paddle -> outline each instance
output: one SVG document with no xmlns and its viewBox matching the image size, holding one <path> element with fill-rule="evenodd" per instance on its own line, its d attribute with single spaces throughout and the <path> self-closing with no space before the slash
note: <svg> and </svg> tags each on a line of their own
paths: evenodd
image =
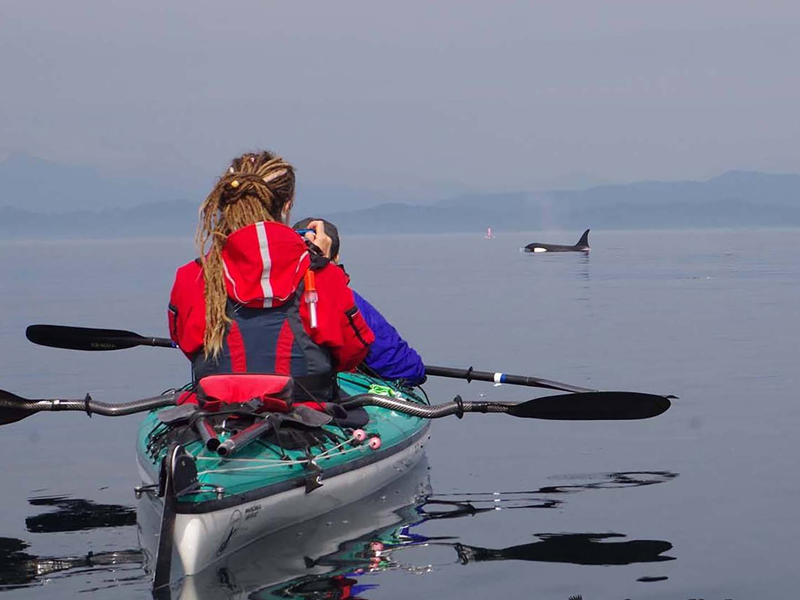
<svg viewBox="0 0 800 600">
<path fill-rule="evenodd" d="M 541 397 L 521 403 L 495 402 L 487 401 L 465 402 L 458 395 L 454 402 L 431 406 L 419 404 L 395 398 L 364 394 L 345 400 L 342 404 L 346 407 L 355 407 L 368 405 L 386 408 L 421 418 L 432 419 L 453 415 L 460 417 L 465 413 L 501 413 L 516 417 L 552 420 L 629 420 L 650 418 L 660 415 L 671 406 L 670 400 L 663 396 L 641 393 L 604 391 L 578 393 Z"/>
<path fill-rule="evenodd" d="M 462 379 L 468 382 L 474 380 L 492 382 L 499 384 L 506 384 L 535 387 L 572 392 L 593 392 L 597 390 L 575 386 L 550 380 L 529 376 L 523 376 L 494 372 L 475 371 L 471 368 L 465 369 L 425 365 L 426 375 Z"/>
<path fill-rule="evenodd" d="M 177 346 L 168 338 L 146 337 L 130 331 L 109 329 L 104 329 L 38 324 L 29 326 L 26 331 L 26 336 L 31 342 L 48 347 L 89 351 L 105 351 L 125 349 L 140 346 L 149 346 L 173 348 Z M 425 365 L 426 375 L 463 379 L 470 381 L 475 380 L 543 388 L 574 392 L 587 392 L 596 390 L 540 378 L 489 372 Z"/>
<path fill-rule="evenodd" d="M 12 423 L 23 419 L 37 412 L 50 411 L 77 411 L 86 412 L 90 417 L 94 414 L 105 416 L 123 416 L 174 405 L 177 393 L 173 391 L 159 396 L 141 399 L 125 403 L 114 404 L 95 401 L 87 394 L 84 399 L 27 399 L 0 389 L 0 425 Z"/>
<path fill-rule="evenodd" d="M 465 413 L 502 413 L 517 417 L 553 420 L 627 420 L 651 418 L 665 412 L 670 406 L 670 400 L 662 396 L 631 392 L 586 392 L 537 398 L 521 403 L 491 402 L 484 401 L 466 402 L 459 397 L 453 402 L 430 406 L 404 400 L 369 394 L 356 395 L 342 403 L 344 407 L 376 406 L 386 408 L 421 418 L 432 419 L 453 415 L 460 417 Z M 105 416 L 122 416 L 174 405 L 176 398 L 176 392 L 119 404 L 97 402 L 87 395 L 84 399 L 27 399 L 0 389 L 0 425 L 19 421 L 37 412 L 50 411 L 78 411 Z"/>
<path fill-rule="evenodd" d="M 28 340 L 36 344 L 50 347 L 88 351 L 105 351 L 126 349 L 138 346 L 149 346 L 173 348 L 177 346 L 170 339 L 150 337 L 145 337 L 133 332 L 121 330 L 77 327 L 38 324 L 29 326 L 26 330 L 26 336 Z"/>
</svg>

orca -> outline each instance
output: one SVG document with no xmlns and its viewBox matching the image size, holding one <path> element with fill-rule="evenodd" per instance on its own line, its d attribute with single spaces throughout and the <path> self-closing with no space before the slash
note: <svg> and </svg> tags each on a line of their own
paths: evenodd
<svg viewBox="0 0 800 600">
<path fill-rule="evenodd" d="M 524 251 L 534 253 L 551 252 L 589 252 L 590 248 L 588 240 L 589 229 L 587 229 L 580 238 L 577 244 L 573 245 L 563 245 L 540 243 L 532 243 L 525 246 Z"/>
</svg>

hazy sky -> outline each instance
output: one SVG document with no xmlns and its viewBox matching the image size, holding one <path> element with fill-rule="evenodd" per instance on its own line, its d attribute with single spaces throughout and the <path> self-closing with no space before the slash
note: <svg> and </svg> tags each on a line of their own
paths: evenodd
<svg viewBox="0 0 800 600">
<path fill-rule="evenodd" d="M 180 183 L 217 174 L 234 154 L 259 146 L 274 149 L 296 164 L 304 183 L 345 185 L 406 194 L 459 188 L 481 190 L 531 189 L 569 180 L 578 172 L 605 180 L 706 178 L 734 168 L 800 172 L 800 77 L 800 1 L 664 1 L 570 0 L 523 2 L 447 0 L 304 2 L 177 0 L 0 0 L 0 157 L 19 151 L 60 162 L 142 172 L 148 177 Z"/>
</svg>

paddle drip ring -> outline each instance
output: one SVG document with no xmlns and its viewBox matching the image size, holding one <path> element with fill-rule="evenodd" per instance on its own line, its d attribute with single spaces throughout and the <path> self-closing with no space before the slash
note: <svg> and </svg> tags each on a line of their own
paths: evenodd
<svg viewBox="0 0 800 600">
<path fill-rule="evenodd" d="M 90 407 L 90 403 L 92 399 L 89 393 L 87 393 L 84 399 L 84 407 L 88 417 L 91 418 L 92 416 L 91 408 Z"/>
<path fill-rule="evenodd" d="M 458 419 L 462 419 L 464 414 L 464 404 L 463 400 L 459 394 L 454 398 L 454 402 L 456 405 L 457 409 L 455 413 Z"/>
<path fill-rule="evenodd" d="M 471 383 L 471 378 L 473 371 L 474 370 L 472 366 L 470 366 L 467 371 L 466 376 L 466 381 L 469 383 Z"/>
</svg>

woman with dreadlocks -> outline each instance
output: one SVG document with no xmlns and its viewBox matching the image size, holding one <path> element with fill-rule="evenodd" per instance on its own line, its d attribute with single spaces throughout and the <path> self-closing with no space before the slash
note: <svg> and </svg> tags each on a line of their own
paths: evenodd
<svg viewBox="0 0 800 600">
<path fill-rule="evenodd" d="M 201 206 L 196 242 L 200 257 L 178 269 L 170 300 L 169 321 L 171 337 L 192 362 L 195 380 L 214 374 L 245 373 L 273 373 L 293 376 L 296 399 L 333 400 L 336 396 L 335 372 L 353 370 L 365 357 L 374 337 L 357 308 L 345 273 L 326 258 L 331 243 L 322 223 L 312 222 L 308 227 L 316 231 L 307 235 L 312 245 L 286 224 L 294 199 L 295 179 L 293 166 L 271 152 L 247 153 L 235 159 Z"/>
</svg>

